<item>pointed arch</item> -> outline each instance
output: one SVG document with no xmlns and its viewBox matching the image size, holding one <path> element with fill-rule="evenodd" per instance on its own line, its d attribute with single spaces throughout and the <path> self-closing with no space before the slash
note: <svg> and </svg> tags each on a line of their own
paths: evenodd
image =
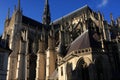
<svg viewBox="0 0 120 80">
<path fill-rule="evenodd" d="M 74 72 L 73 77 L 75 80 L 89 80 L 90 78 L 89 73 L 89 69 L 87 61 L 86 63 L 85 60 L 82 56 L 77 62 L 75 70 L 75 74 Z M 85 58 L 89 60 L 91 59 L 87 58 Z"/>
</svg>

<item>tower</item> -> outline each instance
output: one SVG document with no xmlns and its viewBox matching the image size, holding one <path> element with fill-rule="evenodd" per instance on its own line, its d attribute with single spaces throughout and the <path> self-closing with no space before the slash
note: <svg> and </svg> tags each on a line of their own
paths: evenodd
<svg viewBox="0 0 120 80">
<path fill-rule="evenodd" d="M 48 25 L 49 25 L 51 21 L 50 10 L 48 0 L 46 0 L 44 8 L 43 19 L 42 17 L 43 22 L 42 20 L 43 24 Z"/>
<path fill-rule="evenodd" d="M 8 31 L 11 31 L 11 33 L 9 35 L 12 35 L 10 36 L 11 40 L 10 40 L 10 44 L 9 44 L 10 49 L 12 49 L 12 50 L 15 49 L 16 39 L 18 39 L 18 38 L 16 38 L 16 37 L 20 36 L 20 31 L 22 26 L 22 12 L 20 8 L 20 0 L 18 0 L 18 5 L 16 11 L 15 10 L 11 18 L 11 20 L 9 25 L 9 29 L 12 29 Z M 12 26 L 13 25 L 13 26 Z M 12 31 L 11 30 L 12 30 Z"/>
<path fill-rule="evenodd" d="M 19 48 L 21 44 L 20 42 L 21 38 L 20 40 L 21 35 L 20 32 L 21 34 L 22 22 L 22 12 L 20 8 L 20 0 L 18 0 L 18 4 L 17 8 L 14 12 L 11 18 L 10 17 L 10 21 L 9 24 L 7 28 L 8 28 L 6 32 L 6 36 L 5 34 L 6 37 L 8 34 L 9 38 L 9 47 L 12 51 L 12 52 L 9 58 L 8 65 L 7 79 L 9 80 L 12 79 L 16 79 L 17 73 L 17 69 L 18 59 L 19 49 L 21 48 Z"/>
</svg>

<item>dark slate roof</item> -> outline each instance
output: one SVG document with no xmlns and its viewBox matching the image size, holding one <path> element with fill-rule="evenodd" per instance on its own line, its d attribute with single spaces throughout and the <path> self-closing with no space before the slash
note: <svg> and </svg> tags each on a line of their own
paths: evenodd
<svg viewBox="0 0 120 80">
<path fill-rule="evenodd" d="M 37 21 L 27 17 L 23 15 L 22 18 L 22 23 L 28 25 L 29 25 L 33 27 L 42 27 L 42 23 L 41 23 Z"/>
<path fill-rule="evenodd" d="M 79 36 L 72 42 L 68 51 L 67 54 L 73 51 L 81 49 L 88 48 L 90 47 L 90 42 L 89 37 L 88 30 L 86 31 Z"/>
</svg>

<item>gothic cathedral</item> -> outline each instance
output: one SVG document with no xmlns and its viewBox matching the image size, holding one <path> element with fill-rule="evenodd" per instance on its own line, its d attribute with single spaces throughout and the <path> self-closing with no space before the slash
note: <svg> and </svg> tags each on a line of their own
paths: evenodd
<svg viewBox="0 0 120 80">
<path fill-rule="evenodd" d="M 41 23 L 30 18 L 26 16 L 22 13 L 21 7 L 20 0 L 18 0 L 18 4 L 13 13 L 11 17 L 9 15 L 9 9 L 8 11 L 8 15 L 5 21 L 4 26 L 4 31 L 2 37 L 2 39 L 6 40 L 8 43 L 9 48 L 13 51 L 12 52 L 9 57 L 8 60 L 7 76 L 6 77 L 7 80 L 120 80 L 120 25 L 120 17 L 115 20 L 113 18 L 112 14 L 110 14 L 111 22 L 112 23 L 108 23 L 104 18 L 103 14 L 102 13 L 93 11 L 90 7 L 86 5 L 82 7 L 77 10 L 70 13 L 60 18 L 55 21 L 51 22 L 51 19 L 49 5 L 49 1 L 47 0 L 45 2 L 44 11 L 42 19 L 42 23 Z"/>
</svg>

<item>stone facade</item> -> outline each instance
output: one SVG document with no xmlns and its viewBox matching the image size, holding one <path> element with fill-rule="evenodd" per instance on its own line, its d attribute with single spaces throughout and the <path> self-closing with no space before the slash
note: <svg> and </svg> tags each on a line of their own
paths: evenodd
<svg viewBox="0 0 120 80">
<path fill-rule="evenodd" d="M 4 30 L 4 32 L 2 36 L 2 39 L 8 40 L 8 43 L 9 47 L 12 51 L 12 52 L 9 57 L 8 68 L 7 76 L 7 80 L 11 80 L 15 79 L 20 80 L 46 80 L 50 79 L 57 80 L 79 80 L 77 79 L 86 80 L 119 80 L 120 71 L 119 66 L 120 68 L 120 54 L 119 50 L 120 46 L 120 20 L 118 17 L 115 24 L 115 21 L 111 14 L 111 21 L 110 25 L 106 20 L 105 21 L 103 15 L 99 12 L 95 12 L 86 5 L 79 9 L 67 15 L 66 15 L 51 23 L 51 19 L 49 7 L 48 0 L 46 0 L 45 5 L 43 17 L 43 22 L 41 23 L 34 20 L 23 15 L 23 14 L 20 7 L 20 0 L 18 0 L 18 4 L 17 9 L 15 9 L 13 14 L 11 18 L 9 15 L 9 9 L 8 11 L 8 15 L 5 21 Z"/>
</svg>

